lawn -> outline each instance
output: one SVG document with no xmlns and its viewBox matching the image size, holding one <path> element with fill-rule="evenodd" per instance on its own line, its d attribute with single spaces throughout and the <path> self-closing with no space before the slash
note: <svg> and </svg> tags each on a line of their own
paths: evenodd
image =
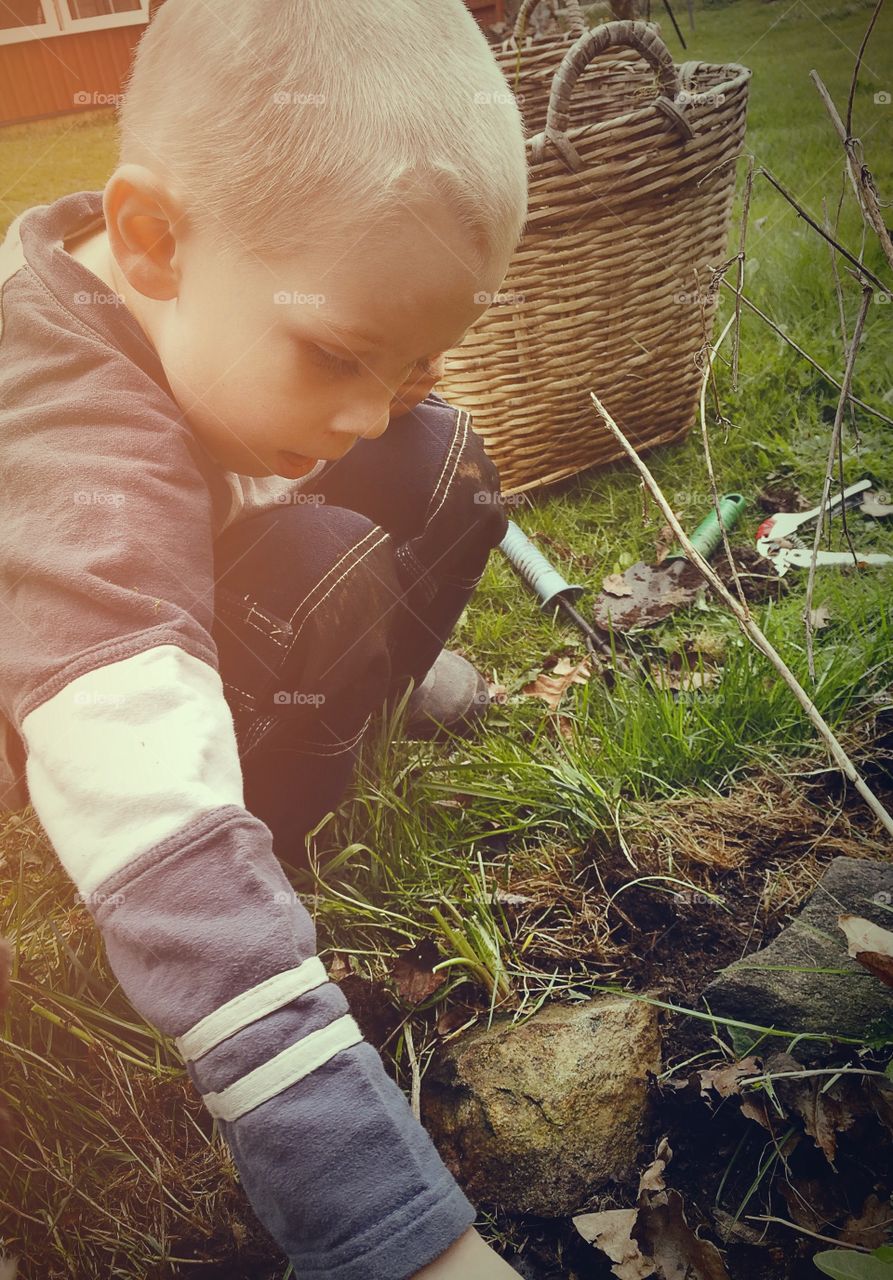
<svg viewBox="0 0 893 1280">
<path fill-rule="evenodd" d="M 703 688 L 664 690 L 652 679 L 606 681 L 598 675 L 567 690 L 559 718 L 523 689 L 559 657 L 584 658 L 583 640 L 569 625 L 544 614 L 497 552 L 452 641 L 504 691 L 477 739 L 449 748 L 400 742 L 396 723 L 376 726 L 350 797 L 314 837 L 315 873 L 291 869 L 316 918 L 324 961 L 336 967 L 400 1083 L 409 1089 L 413 1056 L 423 1072 L 442 1032 L 496 1009 L 526 1017 L 548 1000 L 582 998 L 604 984 L 637 992 L 673 961 L 678 932 L 663 952 L 631 944 L 606 899 L 650 876 L 646 897 L 674 881 L 708 893 L 722 888 L 722 850 L 770 819 L 790 828 L 788 845 L 762 863 L 746 904 L 776 922 L 812 888 L 827 856 L 843 848 L 889 858 L 889 841 L 835 781 L 814 730 L 790 693 L 720 604 L 705 598 L 629 643 L 645 669 L 700 669 Z M 0 932 L 15 943 L 12 995 L 4 1020 L 0 1095 L 20 1127 L 0 1210 L 0 1244 L 23 1255 L 27 1278 L 180 1276 L 176 1260 L 239 1258 L 245 1276 L 284 1277 L 287 1270 L 253 1223 L 228 1158 L 167 1042 L 140 1022 L 108 974 L 97 932 L 55 859 L 31 810 L 0 825 Z M 843 199 L 837 238 L 884 281 L 891 276 L 843 178 L 842 150 L 808 75 L 815 68 L 842 108 L 871 4 L 737 0 L 698 8 L 685 55 L 670 36 L 674 57 L 742 63 L 753 69 L 747 148 L 819 221 Z M 749 505 L 732 541 L 751 545 L 769 494 L 786 490 L 818 502 L 838 393 L 833 386 L 753 314 L 742 320 L 740 385 L 733 391 L 726 359 L 716 362 L 721 421 L 707 412 L 719 490 L 743 492 Z M 808 675 L 804 630 L 805 576 L 792 572 L 786 589 L 753 606 L 757 620 L 876 786 L 889 790 L 873 746 L 880 714 L 893 706 L 893 572 L 818 570 L 814 604 L 826 606 L 826 625 L 816 634 L 816 682 Z M 606 575 L 654 558 L 663 520 L 631 465 L 577 477 L 508 511 L 571 581 L 586 586 L 585 612 Z M 754 187 L 747 247 L 746 293 L 787 334 L 839 381 L 845 356 L 829 246 L 758 176 Z M 111 114 L 93 112 L 0 131 L 1 227 L 23 209 L 77 189 L 100 188 L 114 163 Z M 865 52 L 853 122 L 882 196 L 893 200 L 893 11 L 885 8 Z M 853 384 L 856 396 L 893 419 L 893 299 L 879 294 L 869 311 Z M 710 492 L 698 430 L 685 443 L 650 454 L 649 466 L 685 526 L 691 530 L 708 509 Z M 846 482 L 871 474 L 880 489 L 893 490 L 889 421 L 858 410 L 845 427 L 843 457 Z M 433 938 L 449 984 L 415 1009 L 393 991 L 393 956 Z M 891 520 L 852 519 L 857 546 L 893 552 Z M 841 265 L 843 304 L 850 333 L 862 291 Z M 529 896 L 537 909 L 508 915 L 494 898 L 495 888 Z M 478 1226 L 494 1240 L 514 1238 L 512 1225 L 486 1216 Z M 671 1000 L 693 1003 L 697 994 L 667 978 Z M 207 1264 L 193 1274 L 235 1276 Z"/>
</svg>

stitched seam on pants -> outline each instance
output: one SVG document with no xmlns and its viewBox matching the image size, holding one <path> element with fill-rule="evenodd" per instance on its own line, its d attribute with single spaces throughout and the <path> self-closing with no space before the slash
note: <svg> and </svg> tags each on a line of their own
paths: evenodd
<svg viewBox="0 0 893 1280">
<path fill-rule="evenodd" d="M 453 439 L 440 477 L 434 491 L 431 501 L 433 509 L 429 514 L 420 537 L 422 537 L 443 505 L 455 477 L 460 457 L 468 435 L 468 424 L 470 420 L 470 414 L 458 408 Z M 444 480 L 446 481 L 436 507 L 433 506 Z M 447 472 L 452 461 L 451 473 L 447 479 Z M 462 429 L 462 439 L 459 443 L 459 437 L 460 425 Z"/>
<path fill-rule="evenodd" d="M 357 551 L 371 537 L 382 532 L 380 526 L 374 526 L 353 546 L 344 552 L 340 558 L 312 588 L 298 604 L 289 619 L 289 625 L 293 627 L 296 616 L 312 596 L 325 585 L 328 578 L 340 568 L 344 561 Z"/>
<path fill-rule="evenodd" d="M 377 541 L 346 567 L 338 578 L 329 587 L 323 596 L 314 603 L 302 620 L 300 625 L 294 633 L 292 646 L 298 641 L 307 622 L 313 614 L 350 572 L 358 568 L 364 559 L 390 538 L 388 533 L 376 527 L 381 534 Z M 329 575 L 328 573 L 321 581 L 320 586 L 324 585 Z M 363 545 L 361 541 L 357 546 Z"/>
<path fill-rule="evenodd" d="M 227 618 L 241 625 L 248 625 L 273 643 L 280 647 L 287 647 L 288 639 L 280 638 L 288 634 L 282 629 L 289 626 L 281 620 L 275 619 L 265 614 L 250 598 L 246 597 L 240 601 L 238 606 L 224 601 L 217 612 L 221 619 Z M 252 615 L 259 617 L 271 628 L 266 630 L 253 620 Z M 242 612 L 247 605 L 249 613 Z"/>
</svg>

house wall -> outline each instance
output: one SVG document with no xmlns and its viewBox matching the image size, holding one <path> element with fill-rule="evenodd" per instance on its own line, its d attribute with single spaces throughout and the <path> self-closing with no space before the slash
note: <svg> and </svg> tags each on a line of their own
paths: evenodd
<svg viewBox="0 0 893 1280">
<path fill-rule="evenodd" d="M 130 65 L 134 49 L 145 26 L 137 25 L 61 35 L 0 46 L 0 125 L 114 105 Z M 466 0 L 467 5 L 482 25 L 504 19 L 504 0 Z M 150 18 L 163 0 L 153 0 L 149 8 Z"/>
<path fill-rule="evenodd" d="M 56 36 L 0 46 L 0 125 L 113 105 L 131 62 L 133 50 L 144 26 L 127 26 Z"/>
</svg>

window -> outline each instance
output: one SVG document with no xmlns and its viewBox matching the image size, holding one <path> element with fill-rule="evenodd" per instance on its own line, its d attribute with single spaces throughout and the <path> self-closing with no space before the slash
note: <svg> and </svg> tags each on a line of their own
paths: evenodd
<svg viewBox="0 0 893 1280">
<path fill-rule="evenodd" d="M 0 6 L 0 44 L 13 43 L 34 40 L 46 36 L 59 34 L 60 29 L 51 0 L 19 0 L 5 0 Z"/>
<path fill-rule="evenodd" d="M 0 45 L 113 27 L 145 24 L 149 21 L 148 0 L 0 0 Z"/>
<path fill-rule="evenodd" d="M 121 13 L 138 11 L 142 8 L 140 0 L 68 0 L 68 7 L 74 20 L 116 15 Z"/>
</svg>

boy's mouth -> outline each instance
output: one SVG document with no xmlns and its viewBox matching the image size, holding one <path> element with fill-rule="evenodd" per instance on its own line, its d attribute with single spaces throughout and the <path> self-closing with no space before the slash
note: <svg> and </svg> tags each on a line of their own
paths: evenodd
<svg viewBox="0 0 893 1280">
<path fill-rule="evenodd" d="M 298 479 L 307 474 L 316 464 L 317 460 L 288 451 L 280 451 L 277 460 L 277 473 L 287 478 Z"/>
</svg>

